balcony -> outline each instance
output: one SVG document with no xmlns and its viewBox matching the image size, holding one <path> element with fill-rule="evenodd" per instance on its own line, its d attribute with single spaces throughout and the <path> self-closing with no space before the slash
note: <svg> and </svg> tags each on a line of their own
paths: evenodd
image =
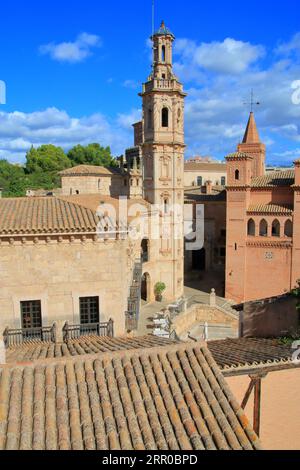
<svg viewBox="0 0 300 470">
<path fill-rule="evenodd" d="M 19 346 L 25 343 L 43 342 L 54 343 L 56 342 L 56 328 L 55 324 L 50 327 L 43 327 L 23 329 L 12 329 L 6 328 L 3 334 L 4 343 L 6 348 L 14 347 Z"/>
<path fill-rule="evenodd" d="M 92 336 L 90 335 L 99 336 L 105 336 L 113 338 L 114 336 L 114 323 L 111 318 L 108 322 L 104 323 L 82 324 L 78 325 L 70 325 L 67 321 L 63 328 L 63 338 L 64 344 L 71 340 L 77 339 L 83 336 Z"/>
</svg>

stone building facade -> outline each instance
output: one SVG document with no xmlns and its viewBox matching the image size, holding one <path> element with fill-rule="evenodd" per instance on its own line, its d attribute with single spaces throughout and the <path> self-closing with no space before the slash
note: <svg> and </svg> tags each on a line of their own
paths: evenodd
<svg viewBox="0 0 300 470">
<path fill-rule="evenodd" d="M 197 160 L 196 158 L 191 161 L 187 160 L 184 166 L 184 185 L 186 188 L 191 187 L 204 187 L 209 181 L 214 186 L 225 186 L 227 181 L 227 176 L 226 163 L 221 163 L 214 161 L 207 161 Z"/>
<path fill-rule="evenodd" d="M 288 292 L 295 286 L 300 276 L 300 230 L 299 225 L 300 209 L 300 161 L 295 162 L 295 168 L 291 170 L 281 171 L 270 173 L 265 173 L 265 147 L 260 140 L 253 113 L 251 113 L 243 141 L 238 147 L 238 152 L 227 157 L 228 180 L 227 193 L 227 238 L 226 279 L 226 297 L 240 303 L 274 296 Z"/>
<path fill-rule="evenodd" d="M 63 195 L 98 194 L 109 196 L 127 195 L 128 191 L 128 178 L 124 171 L 118 168 L 107 168 L 99 166 L 85 165 L 78 165 L 78 166 L 67 169 L 60 172 L 62 192 Z"/>
</svg>

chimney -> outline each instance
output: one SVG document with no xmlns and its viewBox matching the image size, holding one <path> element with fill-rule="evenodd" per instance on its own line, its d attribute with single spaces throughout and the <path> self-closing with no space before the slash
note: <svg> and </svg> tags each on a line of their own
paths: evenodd
<svg viewBox="0 0 300 470">
<path fill-rule="evenodd" d="M 211 195 L 212 193 L 213 188 L 212 181 L 207 181 L 206 184 L 206 193 L 207 195 Z"/>
</svg>

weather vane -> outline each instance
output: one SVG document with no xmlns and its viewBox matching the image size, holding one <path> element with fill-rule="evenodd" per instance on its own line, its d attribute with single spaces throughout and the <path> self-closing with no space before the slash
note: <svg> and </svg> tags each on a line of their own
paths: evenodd
<svg viewBox="0 0 300 470">
<path fill-rule="evenodd" d="M 250 107 L 251 114 L 253 112 L 254 106 L 259 106 L 261 104 L 258 100 L 257 103 L 254 99 L 254 93 L 253 89 L 251 89 L 250 102 L 244 102 L 244 105 L 249 105 Z"/>
</svg>

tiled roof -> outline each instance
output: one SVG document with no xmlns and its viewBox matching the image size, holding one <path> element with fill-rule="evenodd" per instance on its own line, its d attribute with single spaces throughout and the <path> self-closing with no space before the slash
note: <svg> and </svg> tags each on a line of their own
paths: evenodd
<svg viewBox="0 0 300 470">
<path fill-rule="evenodd" d="M 96 213 L 77 204 L 63 200 L 58 197 L 45 197 L 41 198 L 16 198 L 0 199 L 0 235 L 13 234 L 31 234 L 77 232 L 95 231 L 99 220 L 96 215 Z"/>
<path fill-rule="evenodd" d="M 295 180 L 295 173 L 293 168 L 289 170 L 276 172 L 267 174 L 261 177 L 252 178 L 252 182 L 251 186 L 255 188 L 266 188 L 292 186 Z"/>
<path fill-rule="evenodd" d="M 58 344 L 42 342 L 25 343 L 20 346 L 7 348 L 6 357 L 8 363 L 30 361 L 55 358 L 110 352 L 143 348 L 148 348 L 175 344 L 177 341 L 161 338 L 151 335 L 135 338 L 115 338 L 95 336 L 83 336 L 77 339 L 71 340 L 67 343 Z"/>
<path fill-rule="evenodd" d="M 233 159 L 254 159 L 249 154 L 242 152 L 234 152 L 236 153 L 232 153 L 226 156 L 226 160 Z"/>
<path fill-rule="evenodd" d="M 96 232 L 97 228 L 103 229 L 107 226 L 110 228 L 127 228 L 118 226 L 119 211 L 118 206 L 119 200 L 108 196 L 96 195 L 83 195 L 31 198 L 6 198 L 0 199 L 0 235 L 51 234 L 85 232 Z M 141 203 L 147 212 L 150 204 L 143 200 L 127 200 L 128 208 L 136 204 L 137 210 L 142 211 L 138 208 Z M 105 215 L 107 205 L 114 207 L 117 220 L 113 221 L 109 214 Z M 103 217 L 97 217 L 97 211 L 104 204 Z M 129 221 L 137 215 L 132 213 L 128 220 Z"/>
<path fill-rule="evenodd" d="M 200 188 L 195 188 L 187 189 L 184 191 L 185 201 L 200 201 L 204 202 L 211 201 L 217 201 L 215 202 L 222 201 L 226 202 L 226 190 L 221 186 L 214 186 L 212 189 L 212 194 L 208 194 L 202 193 L 202 189 Z"/>
<path fill-rule="evenodd" d="M 250 205 L 247 212 L 250 213 L 270 214 L 271 215 L 291 215 L 293 212 L 293 206 L 288 204 L 283 204 L 279 205 L 273 204 L 257 204 L 255 205 Z"/>
<path fill-rule="evenodd" d="M 160 27 L 154 34 L 154 36 L 169 35 L 171 35 L 174 39 L 174 35 L 169 28 L 166 27 L 164 22 L 163 20 Z"/>
<path fill-rule="evenodd" d="M 230 339 L 208 342 L 208 347 L 219 367 L 225 372 L 235 372 L 266 367 L 279 366 L 293 366 L 292 359 L 293 351 L 290 345 L 281 344 L 278 339 L 253 339 L 242 338 L 238 339 Z"/>
<path fill-rule="evenodd" d="M 72 167 L 64 170 L 60 172 L 60 176 L 103 176 L 120 175 L 120 169 L 118 168 L 109 168 L 100 166 L 90 165 L 77 165 L 79 166 Z"/>
<path fill-rule="evenodd" d="M 149 450 L 260 449 L 259 441 L 208 350 L 203 344 L 188 343 L 160 348 L 108 353 L 100 355 L 51 360 L 21 367 L 7 366 L 0 371 L 0 449 L 13 450 L 25 449 L 44 450 L 90 450 L 94 449 L 103 450 Z"/>
</svg>

